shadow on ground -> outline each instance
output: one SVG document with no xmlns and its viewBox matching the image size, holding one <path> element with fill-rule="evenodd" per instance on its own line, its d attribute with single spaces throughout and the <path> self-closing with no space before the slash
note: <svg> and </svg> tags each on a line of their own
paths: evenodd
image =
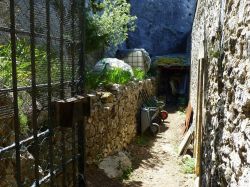
<svg viewBox="0 0 250 187">
<path fill-rule="evenodd" d="M 155 144 L 155 139 L 158 137 L 153 137 L 149 131 L 147 131 L 144 135 L 140 136 L 138 135 L 131 144 L 127 147 L 126 151 L 129 152 L 131 161 L 132 161 L 132 169 L 135 170 L 140 167 L 142 167 L 146 169 L 149 168 L 155 168 L 159 167 L 163 164 L 161 159 L 159 153 L 155 152 L 152 151 L 152 148 Z M 142 182 L 138 181 L 127 181 L 125 185 L 121 179 L 111 179 L 106 176 L 105 173 L 96 166 L 95 165 L 91 165 L 86 168 L 87 178 L 88 183 L 87 181 L 89 187 L 140 187 L 142 186 Z M 169 114 L 174 113 L 177 111 L 179 111 L 179 107 L 175 106 L 167 106 L 166 108 Z M 161 127 L 161 132 L 168 130 L 168 121 L 166 121 L 166 126 Z M 164 153 L 166 158 L 168 158 L 168 154 Z"/>
<path fill-rule="evenodd" d="M 151 133 L 146 131 L 145 135 L 141 136 L 137 136 L 134 140 L 128 147 L 126 150 L 130 154 L 130 158 L 132 162 L 132 169 L 134 170 L 138 168 L 143 164 L 143 167 L 148 168 L 154 168 L 161 164 L 159 157 L 157 157 L 157 154 L 152 154 L 150 151 L 152 146 L 154 146 L 154 141 L 156 137 L 152 137 Z M 142 182 L 138 181 L 134 181 L 124 184 L 121 179 L 111 179 L 105 175 L 105 173 L 95 165 L 90 165 L 92 166 L 87 166 L 86 170 L 87 176 L 86 175 L 87 181 L 87 183 L 89 187 L 140 187 L 142 186 Z"/>
</svg>

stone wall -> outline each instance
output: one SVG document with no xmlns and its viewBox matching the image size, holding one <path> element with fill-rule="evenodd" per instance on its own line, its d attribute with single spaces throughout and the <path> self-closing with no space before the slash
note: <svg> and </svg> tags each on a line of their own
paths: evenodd
<svg viewBox="0 0 250 187">
<path fill-rule="evenodd" d="M 136 131 L 140 109 L 142 103 L 142 99 L 139 94 L 144 91 L 153 96 L 155 93 L 155 80 L 148 79 L 143 81 L 137 82 L 132 82 L 125 86 L 121 86 L 115 85 L 111 88 L 110 87 L 110 92 L 105 92 L 101 91 L 95 93 L 96 96 L 92 102 L 91 115 L 87 120 L 86 129 L 86 140 L 87 148 L 86 146 L 87 158 L 88 162 L 98 161 L 98 159 L 105 157 L 114 153 L 126 147 L 136 135 Z"/>
<path fill-rule="evenodd" d="M 136 82 L 131 82 L 125 86 L 114 85 L 107 89 L 107 91 L 99 91 L 95 92 L 95 97 L 93 97 L 90 116 L 86 121 L 86 150 L 87 162 L 90 163 L 97 161 L 102 158 L 117 152 L 126 147 L 136 135 L 136 131 L 140 109 L 142 102 L 142 98 L 139 93 L 146 92 L 151 96 L 155 95 L 156 85 L 155 80 L 147 79 L 147 80 Z M 54 134 L 52 141 L 53 147 L 53 163 L 58 166 L 61 164 L 62 155 L 64 155 L 64 159 L 68 160 L 72 157 L 73 147 L 76 146 L 73 142 L 75 142 L 72 135 L 74 131 L 70 128 L 63 128 L 55 125 Z M 35 176 L 33 171 L 34 167 L 35 155 L 34 151 L 36 151 L 32 141 L 24 145 L 21 150 L 20 155 L 22 175 L 21 179 L 25 186 L 30 186 L 34 181 Z M 15 150 L 11 150 L 0 156 L 0 186 L 3 187 L 16 186 L 15 175 L 16 164 L 15 159 Z M 14 141 L 14 136 L 13 115 L 8 115 L 10 116 L 0 120 L 0 147 L 5 147 L 12 144 Z M 41 178 L 47 175 L 49 164 L 49 139 L 45 136 L 40 139 L 38 148 L 39 152 L 39 177 Z M 11 95 L 0 95 L 0 106 L 7 106 L 12 105 L 13 100 Z M 67 182 L 67 186 L 72 186 L 72 165 L 68 164 L 67 166 L 65 179 Z M 20 134 L 23 139 L 28 138 L 31 134 L 31 132 L 26 134 Z M 57 183 L 60 186 L 62 176 L 60 175 L 56 177 Z M 64 141 L 64 147 L 65 151 L 62 150 L 62 141 Z M 46 183 L 44 186 L 48 186 Z"/>
<path fill-rule="evenodd" d="M 205 56 L 206 66 L 205 73 L 207 77 L 205 81 L 205 120 L 203 128 L 202 174 L 202 186 L 249 186 L 250 182 L 250 54 L 247 49 L 250 45 L 250 41 L 247 43 L 247 36 L 250 30 L 250 1 L 246 0 L 208 0 L 206 1 L 200 1 L 197 10 L 193 26 L 192 37 L 192 54 L 191 87 L 190 100 L 196 115 L 196 104 L 198 64 L 199 57 L 205 50 Z"/>
</svg>

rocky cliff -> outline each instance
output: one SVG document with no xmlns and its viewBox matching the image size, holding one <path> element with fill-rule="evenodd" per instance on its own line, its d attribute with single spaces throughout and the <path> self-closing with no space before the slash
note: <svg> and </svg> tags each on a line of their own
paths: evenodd
<svg viewBox="0 0 250 187">
<path fill-rule="evenodd" d="M 129 38 L 127 42 L 127 48 L 145 48 L 152 56 L 159 55 L 164 55 L 169 53 L 178 52 L 183 52 L 187 46 L 185 45 L 188 35 L 190 34 L 192 25 L 194 12 L 195 10 L 196 0 L 146 0 L 142 1 L 134 0 L 130 0 L 131 6 L 132 6 L 131 13 L 138 17 L 137 23 L 137 27 L 136 31 L 129 34 Z"/>
</svg>

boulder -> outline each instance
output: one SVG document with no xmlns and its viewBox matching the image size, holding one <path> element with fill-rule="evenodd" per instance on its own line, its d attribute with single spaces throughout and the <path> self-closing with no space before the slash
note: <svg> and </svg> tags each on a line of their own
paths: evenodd
<svg viewBox="0 0 250 187">
<path fill-rule="evenodd" d="M 119 68 L 125 71 L 129 71 L 133 77 L 133 72 L 132 67 L 123 61 L 116 58 L 105 58 L 101 60 L 97 62 L 97 63 L 94 68 L 94 72 L 101 73 L 107 70 L 112 70 L 116 68 Z"/>
<path fill-rule="evenodd" d="M 110 156 L 104 159 L 103 160 L 99 165 L 99 168 L 104 170 L 105 174 L 110 178 L 114 178 L 121 177 L 123 174 L 123 172 L 131 168 L 132 166 L 132 164 L 130 160 L 127 155 L 123 152 L 119 152 L 118 154 L 114 156 Z"/>
<path fill-rule="evenodd" d="M 145 49 L 119 49 L 121 50 L 117 50 L 116 55 L 117 58 L 122 60 L 133 67 L 134 68 L 140 68 L 146 72 L 146 73 L 149 71 L 151 63 L 151 59 L 148 53 Z"/>
</svg>

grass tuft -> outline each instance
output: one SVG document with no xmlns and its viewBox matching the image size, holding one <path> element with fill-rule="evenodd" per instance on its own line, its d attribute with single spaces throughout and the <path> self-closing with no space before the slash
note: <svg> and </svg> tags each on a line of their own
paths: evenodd
<svg viewBox="0 0 250 187">
<path fill-rule="evenodd" d="M 193 158 L 187 158 L 183 160 L 182 163 L 182 169 L 185 174 L 194 174 L 195 170 L 195 159 Z"/>
</svg>

